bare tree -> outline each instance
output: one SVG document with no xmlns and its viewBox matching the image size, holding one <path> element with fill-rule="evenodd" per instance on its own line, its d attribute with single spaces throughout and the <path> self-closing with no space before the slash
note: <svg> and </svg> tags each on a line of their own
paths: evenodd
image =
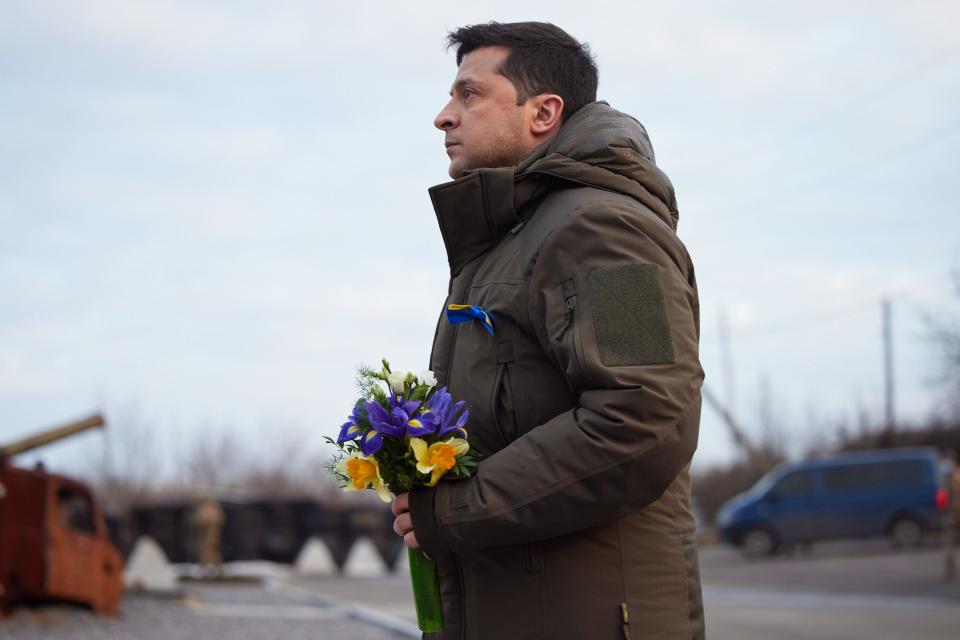
<svg viewBox="0 0 960 640">
<path fill-rule="evenodd" d="M 244 473 L 243 483 L 249 486 L 251 493 L 259 497 L 279 497 L 294 498 L 317 497 L 323 490 L 323 481 L 328 477 L 324 466 L 325 458 L 309 450 L 305 445 L 309 439 L 302 429 L 290 425 L 280 428 L 273 425 L 263 428 L 261 440 L 270 443 Z M 283 433 L 283 438 L 277 438 L 277 433 Z"/>
<path fill-rule="evenodd" d="M 204 427 L 198 430 L 193 441 L 187 444 L 189 448 L 181 454 L 179 469 L 175 484 L 188 493 L 201 494 L 214 494 L 230 489 L 239 490 L 239 480 L 250 464 L 250 450 L 242 445 L 236 433 L 228 428 Z"/>
<path fill-rule="evenodd" d="M 325 465 L 328 456 L 313 451 L 305 445 L 309 439 L 302 430 L 294 426 L 270 424 L 263 427 L 259 433 L 241 433 L 231 428 L 209 428 L 202 430 L 181 457 L 180 469 L 177 475 L 181 494 L 196 496 L 202 494 L 230 495 L 238 499 L 316 498 L 328 501 L 335 496 L 337 487 L 328 474 Z"/>
<path fill-rule="evenodd" d="M 927 320 L 930 331 L 930 336 L 941 352 L 942 369 L 939 378 L 942 383 L 944 394 L 944 403 L 940 416 L 949 419 L 960 419 L 960 317 L 945 314 L 936 316 L 928 315 Z M 953 271 L 953 280 L 955 296 L 960 302 L 960 269 Z"/>
<path fill-rule="evenodd" d="M 320 439 L 293 425 L 266 424 L 259 432 L 223 426 L 205 426 L 195 429 L 192 437 L 178 438 L 179 445 L 160 447 L 158 429 L 155 423 L 145 418 L 134 404 L 110 413 L 101 455 L 91 458 L 88 472 L 82 474 L 94 488 L 106 510 L 113 515 L 123 516 L 133 506 L 159 501 L 192 501 L 202 496 L 210 496 L 222 500 L 314 499 L 328 505 L 379 501 L 374 493 L 345 494 L 330 476 L 327 467 L 331 450 L 317 450 L 305 445 Z"/>
<path fill-rule="evenodd" d="M 160 487 L 158 483 L 162 472 L 161 460 L 157 446 L 156 427 L 144 418 L 135 403 L 129 405 L 108 413 L 101 456 L 92 458 L 88 472 L 83 474 L 94 488 L 108 513 L 117 514 L 126 512 L 131 504 L 150 499 Z"/>
</svg>

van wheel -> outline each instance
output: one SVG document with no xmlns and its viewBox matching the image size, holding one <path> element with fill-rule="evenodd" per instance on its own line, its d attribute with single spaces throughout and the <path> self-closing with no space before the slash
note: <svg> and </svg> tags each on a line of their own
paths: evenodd
<svg viewBox="0 0 960 640">
<path fill-rule="evenodd" d="M 889 531 L 889 535 L 892 545 L 897 549 L 914 548 L 919 547 L 923 532 L 922 528 L 916 520 L 904 517 L 896 519 L 891 525 Z"/>
<path fill-rule="evenodd" d="M 743 555 L 749 558 L 757 558 L 772 555 L 776 548 L 777 544 L 775 538 L 769 530 L 760 527 L 756 527 L 749 530 L 742 536 L 740 545 Z"/>
</svg>

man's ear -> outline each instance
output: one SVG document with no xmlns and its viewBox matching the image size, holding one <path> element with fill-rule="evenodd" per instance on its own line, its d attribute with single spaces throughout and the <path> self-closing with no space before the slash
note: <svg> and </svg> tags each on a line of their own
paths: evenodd
<svg viewBox="0 0 960 640">
<path fill-rule="evenodd" d="M 536 111 L 530 125 L 530 131 L 536 137 L 540 138 L 551 135 L 562 125 L 562 116 L 564 104 L 563 100 L 560 96 L 553 94 L 541 94 L 532 98 Z"/>
</svg>

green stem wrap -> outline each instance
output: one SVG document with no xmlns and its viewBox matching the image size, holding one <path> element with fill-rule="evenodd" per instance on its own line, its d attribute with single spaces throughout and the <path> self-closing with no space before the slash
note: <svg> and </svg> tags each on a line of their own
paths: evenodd
<svg viewBox="0 0 960 640">
<path fill-rule="evenodd" d="M 435 562 L 419 549 L 408 548 L 409 567 L 414 600 L 419 629 L 426 633 L 443 631 L 442 607 L 439 586 L 439 578 Z"/>
</svg>

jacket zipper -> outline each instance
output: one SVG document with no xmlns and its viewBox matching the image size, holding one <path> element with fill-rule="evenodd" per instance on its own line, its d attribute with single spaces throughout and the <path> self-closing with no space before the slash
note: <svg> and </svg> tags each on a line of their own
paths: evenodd
<svg viewBox="0 0 960 640">
<path fill-rule="evenodd" d="M 465 585 L 462 567 L 459 559 L 454 553 L 453 560 L 456 568 L 459 585 L 459 598 L 460 620 L 460 625 L 459 640 L 466 640 L 466 635 L 467 621 L 466 616 L 465 595 Z"/>
<path fill-rule="evenodd" d="M 504 430 L 499 411 L 501 397 L 506 385 L 512 383 L 509 377 L 509 361 L 505 361 L 498 364 L 494 385 L 494 391 L 491 395 L 490 413 L 494 427 L 504 448 L 510 444 L 510 440 Z M 521 548 L 527 573 L 534 574 L 539 572 L 534 556 L 532 543 L 522 543 Z M 519 433 L 516 421 L 516 403 L 512 407 L 514 419 L 512 434 L 515 440 Z M 514 401 L 516 397 L 511 389 L 510 398 Z"/>
<path fill-rule="evenodd" d="M 576 297 L 575 293 L 570 297 L 566 297 L 564 301 L 565 305 L 564 316 L 564 322 L 560 331 L 560 336 L 563 336 L 572 323 L 574 318 L 576 305 Z"/>
<path fill-rule="evenodd" d="M 504 447 L 508 446 L 509 442 L 503 430 L 498 413 L 499 401 L 506 371 L 507 363 L 500 363 L 494 383 L 494 392 L 491 397 L 490 412 L 494 427 Z"/>
<path fill-rule="evenodd" d="M 509 364 L 507 362 L 499 363 L 497 374 L 495 378 L 494 389 L 492 396 L 490 410 L 493 424 L 504 447 L 508 446 L 510 442 L 506 434 L 503 430 L 498 410 L 499 408 L 502 391 L 507 381 L 508 368 Z M 522 543 L 522 550 L 527 572 L 531 574 L 535 574 L 539 572 L 533 553 L 532 543 Z M 514 427 L 514 437 L 518 433 L 515 422 Z M 516 412 L 516 406 L 512 407 Z"/>
<path fill-rule="evenodd" d="M 523 548 L 527 572 L 530 574 L 537 574 L 540 570 L 533 551 L 533 543 L 524 543 Z"/>
<path fill-rule="evenodd" d="M 622 631 L 624 640 L 630 640 L 630 628 L 627 599 L 628 601 L 624 568 L 623 547 L 623 539 L 619 520 L 616 524 L 617 532 L 617 543 L 619 555 L 619 563 L 620 569 L 621 585 L 623 600 L 620 605 Z"/>
<path fill-rule="evenodd" d="M 459 591 L 460 627 L 459 636 L 459 640 L 465 640 L 467 623 L 466 619 L 465 594 L 465 585 L 462 567 L 459 559 L 454 553 L 452 557 L 454 565 L 456 569 Z M 455 352 L 458 340 L 460 325 L 454 325 L 449 354 L 446 379 L 447 386 L 452 379 Z"/>
<path fill-rule="evenodd" d="M 564 321 L 558 339 L 567 341 L 568 349 L 572 357 L 576 375 L 579 377 L 578 383 L 585 383 L 586 379 L 582 365 L 576 340 L 576 328 L 577 302 L 578 298 L 574 280 L 570 278 L 561 284 L 564 298 Z"/>
</svg>

